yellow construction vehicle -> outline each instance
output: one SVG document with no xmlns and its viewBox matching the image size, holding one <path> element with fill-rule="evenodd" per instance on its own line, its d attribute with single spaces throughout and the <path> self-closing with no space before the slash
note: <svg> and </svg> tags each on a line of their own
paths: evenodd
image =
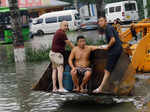
<svg viewBox="0 0 150 112">
<path fill-rule="evenodd" d="M 137 23 L 132 23 L 126 31 L 121 33 L 120 36 L 120 38 L 123 43 L 122 45 L 126 52 L 132 57 L 131 62 L 134 69 L 141 72 L 150 72 L 150 19 L 145 19 Z M 132 37 L 137 35 L 138 33 L 141 37 L 142 38 L 138 40 L 137 43 L 133 44 L 130 44 L 130 41 L 134 38 Z"/>
</svg>

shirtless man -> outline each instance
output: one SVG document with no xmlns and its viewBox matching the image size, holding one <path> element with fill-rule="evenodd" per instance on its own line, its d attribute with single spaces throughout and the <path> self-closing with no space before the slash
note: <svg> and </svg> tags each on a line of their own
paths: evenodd
<svg viewBox="0 0 150 112">
<path fill-rule="evenodd" d="M 86 45 L 86 41 L 84 37 L 82 36 L 78 36 L 77 39 L 77 46 L 72 49 L 69 59 L 69 64 L 72 69 L 71 72 L 72 78 L 75 85 L 75 87 L 74 91 L 79 92 L 86 92 L 86 89 L 85 91 L 84 87 L 87 83 L 89 80 L 91 76 L 92 70 L 89 66 L 90 64 L 89 58 L 91 51 L 101 48 L 97 46 L 88 46 Z M 83 75 L 84 76 L 82 82 L 80 86 L 79 84 L 78 77 L 79 75 Z M 73 64 L 73 60 L 75 59 L 75 61 Z"/>
</svg>

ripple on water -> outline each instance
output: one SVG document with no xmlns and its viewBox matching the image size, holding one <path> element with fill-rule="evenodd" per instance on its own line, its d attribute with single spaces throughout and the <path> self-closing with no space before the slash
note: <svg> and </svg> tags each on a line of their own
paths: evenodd
<svg viewBox="0 0 150 112">
<path fill-rule="evenodd" d="M 7 74 L 7 69 L 5 68 L 1 74 L 0 72 L 0 112 L 46 112 L 59 111 L 59 109 L 64 109 L 64 107 L 61 107 L 63 103 L 67 100 L 77 99 L 78 101 L 78 95 L 70 94 L 65 95 L 53 94 L 42 92 L 33 91 L 30 89 L 32 85 L 35 80 L 40 79 L 41 75 L 41 72 L 45 70 L 45 68 L 49 62 L 44 63 L 46 64 L 28 64 L 24 71 L 21 73 L 14 73 L 14 71 L 10 69 L 10 70 Z M 136 110 L 141 109 L 144 104 L 140 102 L 147 102 L 148 102 L 150 97 L 149 98 L 146 94 L 144 97 L 144 101 L 143 101 L 143 97 L 134 97 L 118 98 L 114 99 L 119 103 L 130 103 L 134 105 L 138 109 Z M 113 111 L 118 112 L 120 111 L 115 111 L 115 108 L 112 108 L 108 110 L 104 108 L 103 109 L 104 111 L 102 112 L 109 112 Z M 129 106 L 120 106 L 122 107 L 117 107 L 119 110 L 124 109 L 124 111 L 127 107 L 132 108 Z M 140 87 L 143 86 L 143 82 L 139 83 L 138 84 L 136 87 L 142 88 Z M 85 111 L 90 111 L 88 109 L 90 109 L 90 104 L 87 110 L 85 107 Z M 81 112 L 80 108 L 82 108 L 82 104 L 77 111 Z M 148 88 L 146 84 L 144 85 L 146 88 L 145 90 Z M 96 109 L 92 107 L 91 107 L 95 112 L 96 110 Z M 143 76 L 141 80 L 140 78 L 140 81 L 143 80 Z M 74 110 L 78 108 L 76 106 Z M 148 93 L 149 91 L 150 90 L 146 91 Z M 131 112 L 131 111 L 127 111 L 127 112 Z M 13 66 L 12 69 L 14 69 Z M 140 89 L 139 89 L 140 91 L 142 90 Z M 137 112 L 135 111 L 133 111 L 133 112 Z"/>
</svg>

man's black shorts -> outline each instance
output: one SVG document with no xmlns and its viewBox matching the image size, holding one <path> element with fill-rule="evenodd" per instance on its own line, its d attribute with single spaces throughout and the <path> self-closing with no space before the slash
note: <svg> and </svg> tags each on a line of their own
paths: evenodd
<svg viewBox="0 0 150 112">
<path fill-rule="evenodd" d="M 115 66 L 119 59 L 122 52 L 122 51 L 117 52 L 119 53 L 112 54 L 108 54 L 108 57 L 105 69 L 109 71 L 111 73 L 113 70 Z"/>
</svg>

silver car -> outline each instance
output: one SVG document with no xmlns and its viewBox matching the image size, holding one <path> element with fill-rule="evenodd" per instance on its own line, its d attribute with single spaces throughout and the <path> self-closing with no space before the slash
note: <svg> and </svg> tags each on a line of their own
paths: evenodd
<svg viewBox="0 0 150 112">
<path fill-rule="evenodd" d="M 81 18 L 81 22 L 80 27 L 81 30 L 92 30 L 93 28 L 93 30 L 98 28 L 98 23 L 97 25 L 98 20 L 97 17 L 83 17 L 85 18 Z"/>
</svg>

